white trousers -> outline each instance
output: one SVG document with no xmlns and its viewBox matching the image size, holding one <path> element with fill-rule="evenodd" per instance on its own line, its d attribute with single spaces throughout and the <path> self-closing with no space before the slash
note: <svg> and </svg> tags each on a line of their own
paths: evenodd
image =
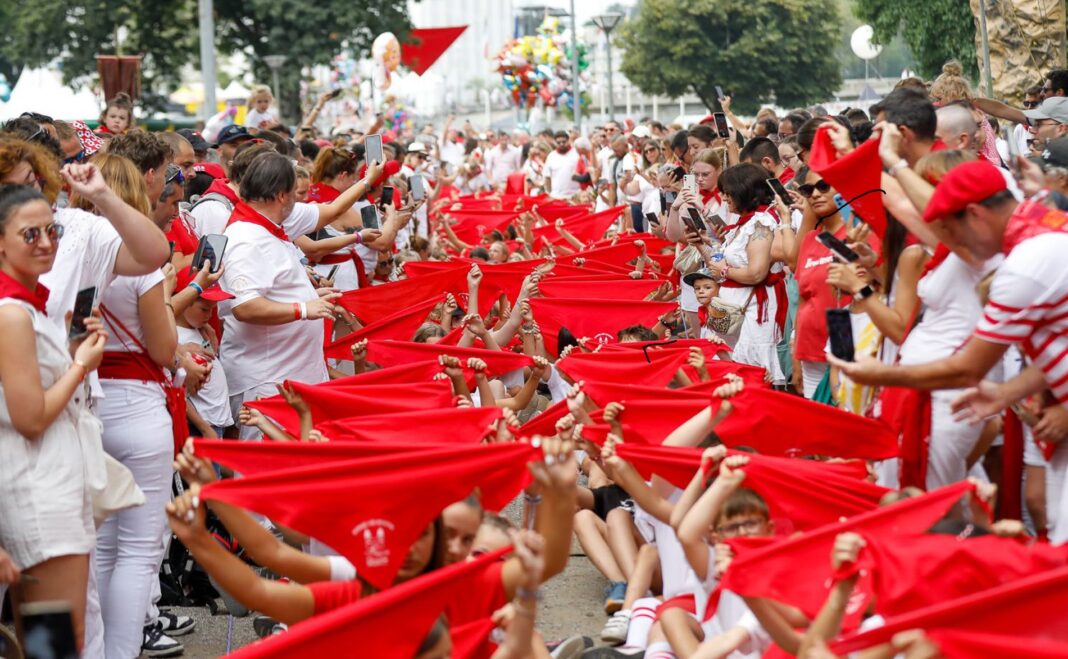
<svg viewBox="0 0 1068 659">
<path fill-rule="evenodd" d="M 963 389 L 953 389 L 931 391 L 931 432 L 928 453 L 926 484 L 928 491 L 963 480 L 968 476 L 967 459 L 978 440 L 984 425 L 954 421 L 950 404 L 963 393 Z"/>
<path fill-rule="evenodd" d="M 1049 543 L 1058 544 L 1068 541 L 1068 488 L 1065 483 L 1068 478 L 1068 440 L 1061 440 L 1048 463 L 1046 474 L 1047 499 L 1047 514 L 1049 534 Z"/>
<path fill-rule="evenodd" d="M 95 567 L 105 634 L 105 654 L 108 659 L 128 659 L 140 655 L 143 636 L 142 628 L 153 588 L 152 582 L 157 580 L 164 549 L 164 530 L 167 525 L 165 507 L 170 498 L 173 454 L 172 424 L 162 391 L 157 384 L 123 380 L 104 380 L 103 385 L 105 396 L 97 409 L 104 426 L 103 443 L 106 452 L 129 468 L 146 498 L 146 504 L 111 515 L 98 530 Z"/>
<path fill-rule="evenodd" d="M 802 378 L 803 394 L 806 399 L 811 400 L 815 393 L 828 368 L 828 364 L 825 362 L 801 361 Z"/>
</svg>

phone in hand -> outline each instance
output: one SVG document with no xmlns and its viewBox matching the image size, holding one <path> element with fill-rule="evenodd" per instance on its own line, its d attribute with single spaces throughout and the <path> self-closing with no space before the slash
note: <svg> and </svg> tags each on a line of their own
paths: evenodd
<svg viewBox="0 0 1068 659">
<path fill-rule="evenodd" d="M 64 601 L 39 601 L 20 605 L 23 633 L 23 655 L 29 659 L 77 659 L 78 655 L 71 613 L 71 605 Z"/>
<path fill-rule="evenodd" d="M 336 274 L 341 264 L 335 264 L 329 271 L 325 279 L 333 281 Z"/>
<path fill-rule="evenodd" d="M 728 138 L 730 135 L 728 122 L 724 112 L 717 112 L 713 114 L 714 120 L 719 137 L 724 138 Z"/>
<path fill-rule="evenodd" d="M 384 164 L 384 158 L 382 136 L 379 134 L 373 134 L 365 137 L 364 143 L 365 149 L 365 160 L 369 163 L 375 163 Z"/>
<path fill-rule="evenodd" d="M 393 203 L 394 188 L 391 186 L 383 186 L 380 202 L 383 207 L 390 205 Z"/>
<path fill-rule="evenodd" d="M 788 206 L 792 203 L 792 199 L 783 183 L 776 177 L 771 177 L 766 179 L 766 182 L 774 194 L 780 198 L 784 204 Z"/>
<path fill-rule="evenodd" d="M 826 317 L 831 353 L 837 358 L 850 362 L 855 360 L 855 352 L 850 312 L 846 309 L 826 309 Z"/>
<path fill-rule="evenodd" d="M 191 270 L 195 272 L 200 270 L 206 261 L 210 261 L 210 272 L 214 273 L 219 270 L 228 239 L 224 234 L 208 234 L 201 237 L 191 263 Z"/>
<path fill-rule="evenodd" d="M 859 255 L 842 241 L 829 232 L 825 231 L 816 236 L 816 240 L 829 250 L 838 260 L 844 263 L 854 263 L 859 259 Z"/>
<path fill-rule="evenodd" d="M 656 213 L 649 212 L 644 214 L 648 224 L 658 225 L 660 224 L 658 216 Z"/>
<path fill-rule="evenodd" d="M 422 201 L 426 196 L 426 190 L 423 176 L 416 174 L 411 177 L 410 181 L 411 185 L 412 199 L 415 201 Z"/>
<path fill-rule="evenodd" d="M 707 233 L 708 229 L 701 216 L 695 208 L 691 207 L 688 210 L 688 216 L 684 218 L 684 223 L 694 231 L 699 233 L 703 231 Z"/>
<path fill-rule="evenodd" d="M 332 91 L 331 91 L 327 97 L 329 99 L 335 99 L 341 95 L 343 91 L 341 88 L 339 88 Z"/>
<path fill-rule="evenodd" d="M 379 229 L 380 227 L 379 216 L 377 207 L 373 205 L 369 205 L 361 208 L 360 210 L 363 227 L 367 229 Z"/>
<path fill-rule="evenodd" d="M 92 315 L 92 312 L 96 294 L 96 287 L 89 287 L 79 291 L 76 296 L 68 335 L 70 339 L 80 338 L 88 333 L 85 320 Z"/>
<path fill-rule="evenodd" d="M 683 175 L 683 189 L 689 190 L 696 194 L 697 190 L 697 186 L 696 179 L 695 175 L 689 174 Z"/>
<path fill-rule="evenodd" d="M 717 95 L 717 99 L 720 101 L 723 101 L 725 97 L 722 87 L 718 85 L 715 85 L 714 88 Z"/>
<path fill-rule="evenodd" d="M 726 229 L 727 227 L 726 223 L 720 215 L 714 213 L 706 219 L 713 225 L 714 229 L 721 230 Z"/>
</svg>

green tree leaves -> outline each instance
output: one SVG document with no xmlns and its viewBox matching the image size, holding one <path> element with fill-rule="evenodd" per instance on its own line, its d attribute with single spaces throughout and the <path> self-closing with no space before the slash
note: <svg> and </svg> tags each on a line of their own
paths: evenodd
<svg viewBox="0 0 1068 659">
<path fill-rule="evenodd" d="M 916 58 L 920 75 L 930 78 L 937 76 L 946 60 L 957 59 L 963 64 L 965 75 L 974 79 L 978 76 L 975 42 L 975 23 L 969 3 L 964 0 L 856 0 L 856 13 L 858 18 L 872 24 L 875 34 L 875 40 L 881 43 L 887 43 L 900 31 Z"/>
</svg>

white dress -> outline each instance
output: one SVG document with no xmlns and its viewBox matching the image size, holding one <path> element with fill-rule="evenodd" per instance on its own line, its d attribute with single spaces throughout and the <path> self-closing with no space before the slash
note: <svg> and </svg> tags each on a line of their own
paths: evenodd
<svg viewBox="0 0 1068 659">
<path fill-rule="evenodd" d="M 0 384 L 0 518 L 0 544 L 23 570 L 62 555 L 88 554 L 95 544 L 92 498 L 94 493 L 104 490 L 106 478 L 100 423 L 87 407 L 87 387 L 79 387 L 61 412 L 40 438 L 31 441 L 16 431 L 12 424 L 5 394 Z M 2 298 L 0 305 L 18 305 L 30 314 L 35 332 L 37 357 L 42 387 L 47 390 L 68 371 L 72 362 L 62 324 L 54 322 L 28 304 L 11 298 Z"/>
<path fill-rule="evenodd" d="M 750 300 L 753 286 L 720 287 L 718 295 L 723 301 L 743 306 L 749 301 L 744 322 L 737 336 L 721 336 L 732 349 L 732 360 L 738 362 L 766 368 L 774 383 L 781 384 L 786 382 L 778 361 L 777 345 L 782 338 L 781 332 L 775 322 L 777 301 L 773 290 L 769 289 L 766 315 L 766 319 L 761 323 L 756 296 Z M 748 266 L 747 247 L 755 231 L 761 227 L 773 232 L 778 224 L 774 216 L 765 212 L 757 212 L 750 220 L 740 227 L 736 227 L 726 234 L 722 251 L 725 261 L 730 267 L 743 269 Z M 770 273 L 774 274 L 783 271 L 781 262 L 772 263 Z"/>
</svg>

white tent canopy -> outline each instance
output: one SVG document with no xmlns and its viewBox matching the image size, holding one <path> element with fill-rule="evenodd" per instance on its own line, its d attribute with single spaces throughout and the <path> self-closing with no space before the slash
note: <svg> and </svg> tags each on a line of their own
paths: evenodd
<svg viewBox="0 0 1068 659">
<path fill-rule="evenodd" d="M 16 117 L 25 112 L 30 111 L 48 115 L 56 119 L 67 120 L 98 120 L 103 104 L 90 89 L 73 90 L 63 83 L 60 71 L 41 68 L 35 69 L 28 68 L 23 70 L 13 89 L 8 102 L 0 107 L 0 121 Z"/>
<path fill-rule="evenodd" d="M 224 89 L 219 97 L 219 100 L 233 101 L 238 100 L 244 102 L 249 97 L 251 90 L 243 85 L 235 79 Z"/>
</svg>

